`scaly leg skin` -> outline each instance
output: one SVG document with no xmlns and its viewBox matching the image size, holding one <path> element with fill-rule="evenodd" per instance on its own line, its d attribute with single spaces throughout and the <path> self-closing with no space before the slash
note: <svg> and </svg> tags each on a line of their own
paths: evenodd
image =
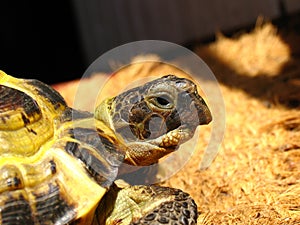
<svg viewBox="0 0 300 225">
<path fill-rule="evenodd" d="M 197 219 L 198 215 L 197 211 L 197 207 L 193 199 L 186 193 L 178 189 L 157 186 L 153 185 L 147 186 L 138 185 L 134 186 L 118 187 L 117 185 L 113 185 L 109 191 L 102 200 L 98 206 L 93 225 L 131 225 L 144 224 L 159 225 L 166 224 L 173 225 L 178 224 L 189 225 L 193 225 L 197 224 Z"/>
</svg>

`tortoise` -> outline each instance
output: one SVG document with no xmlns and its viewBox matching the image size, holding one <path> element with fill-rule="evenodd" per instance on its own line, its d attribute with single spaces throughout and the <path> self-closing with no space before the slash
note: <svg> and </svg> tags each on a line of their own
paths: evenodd
<svg viewBox="0 0 300 225">
<path fill-rule="evenodd" d="M 191 80 L 170 75 L 163 76 L 138 87 L 126 91 L 117 96 L 105 100 L 96 108 L 94 113 L 77 110 L 68 107 L 61 95 L 51 87 L 37 80 L 16 78 L 1 71 L 0 76 L 0 224 L 6 225 L 19 224 L 35 225 L 40 224 L 95 224 L 196 224 L 197 216 L 197 207 L 190 195 L 178 189 L 153 185 L 132 185 L 115 181 L 120 167 L 124 163 L 135 166 L 148 165 L 155 163 L 162 157 L 176 150 L 180 144 L 190 139 L 198 125 L 207 124 L 212 120 L 211 114 L 203 98 L 198 94 L 196 85 Z"/>
</svg>

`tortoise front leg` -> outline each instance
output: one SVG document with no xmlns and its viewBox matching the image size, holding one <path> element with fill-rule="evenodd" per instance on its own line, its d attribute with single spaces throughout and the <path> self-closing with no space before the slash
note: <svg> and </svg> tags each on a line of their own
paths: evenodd
<svg viewBox="0 0 300 225">
<path fill-rule="evenodd" d="M 193 199 L 186 193 L 178 189 L 156 186 L 155 185 L 145 186 L 140 185 L 134 186 L 127 186 L 123 188 L 120 188 L 115 185 L 113 186 L 100 203 L 96 213 L 94 225 L 96 224 L 117 225 L 123 225 L 128 224 L 132 225 L 139 224 L 155 224 L 159 225 L 164 224 L 178 224 L 195 225 L 197 222 L 197 207 Z"/>
</svg>

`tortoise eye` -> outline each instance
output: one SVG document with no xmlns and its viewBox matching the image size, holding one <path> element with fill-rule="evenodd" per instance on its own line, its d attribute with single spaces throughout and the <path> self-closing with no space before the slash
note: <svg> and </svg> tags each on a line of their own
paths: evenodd
<svg viewBox="0 0 300 225">
<path fill-rule="evenodd" d="M 153 99 L 153 102 L 157 107 L 162 108 L 167 108 L 169 109 L 173 107 L 174 106 L 174 102 L 172 98 L 170 97 L 172 96 L 165 95 L 161 95 L 156 97 Z"/>
<path fill-rule="evenodd" d="M 166 105 L 170 104 L 169 100 L 165 98 L 161 97 L 157 97 L 156 99 L 159 104 L 164 106 L 168 106 Z"/>
</svg>

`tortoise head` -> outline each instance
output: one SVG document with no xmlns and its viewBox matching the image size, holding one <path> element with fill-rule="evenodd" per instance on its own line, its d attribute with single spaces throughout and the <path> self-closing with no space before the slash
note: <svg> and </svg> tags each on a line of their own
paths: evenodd
<svg viewBox="0 0 300 225">
<path fill-rule="evenodd" d="M 96 118 L 103 121 L 124 139 L 127 147 L 125 151 L 125 162 L 134 165 L 149 165 L 158 161 L 158 159 L 177 149 L 179 145 L 190 139 L 193 135 L 198 125 L 207 124 L 212 120 L 211 114 L 205 102 L 198 93 L 196 85 L 190 80 L 183 78 L 179 78 L 173 75 L 168 75 L 147 83 L 143 85 L 129 90 L 113 98 L 103 101 L 97 108 L 95 114 Z"/>
</svg>

